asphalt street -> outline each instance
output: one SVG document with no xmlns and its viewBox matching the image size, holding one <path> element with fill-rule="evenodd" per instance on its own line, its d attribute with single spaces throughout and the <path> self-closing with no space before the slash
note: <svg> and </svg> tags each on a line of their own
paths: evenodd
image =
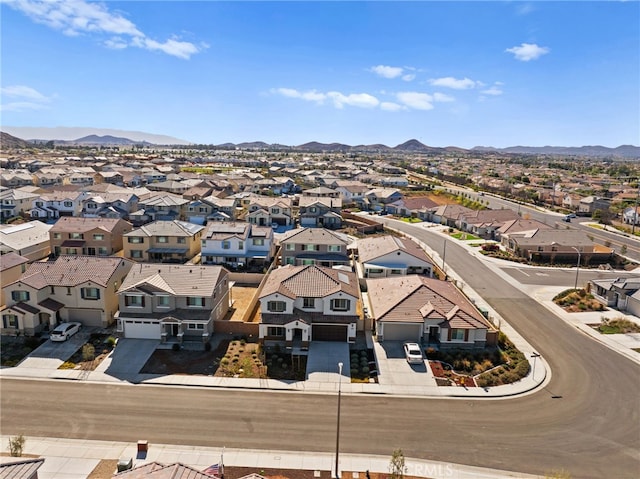
<svg viewBox="0 0 640 479">
<path fill-rule="evenodd" d="M 553 378 L 544 389 L 528 396 L 498 400 L 395 398 L 387 396 L 342 396 L 341 450 L 353 453 L 388 454 L 400 447 L 406 456 L 539 474 L 564 468 L 575 478 L 640 478 L 640 367 L 563 322 L 452 241 L 447 242 L 446 262 L 548 360 Z M 336 399 L 328 396 L 260 391 L 65 382 L 4 379 L 0 380 L 2 434 L 129 441 L 144 439 L 157 443 L 293 450 L 331 451 L 335 445 Z M 400 225 L 439 252 L 444 246 L 443 238 L 423 229 L 404 224 Z"/>
</svg>

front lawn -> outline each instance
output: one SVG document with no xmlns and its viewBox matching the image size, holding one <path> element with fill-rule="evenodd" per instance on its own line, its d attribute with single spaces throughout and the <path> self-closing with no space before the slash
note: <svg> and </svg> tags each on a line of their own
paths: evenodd
<svg viewBox="0 0 640 479">
<path fill-rule="evenodd" d="M 93 333 L 87 342 L 80 348 L 64 363 L 58 369 L 71 369 L 94 370 L 111 352 L 115 346 L 116 341 L 113 336 L 106 334 Z"/>
<path fill-rule="evenodd" d="M 475 240 L 479 240 L 483 239 L 479 237 L 469 233 L 461 232 L 457 232 L 459 233 L 454 233 L 449 235 L 454 238 L 463 241 Z"/>
<path fill-rule="evenodd" d="M 11 367 L 15 366 L 34 350 L 47 340 L 35 337 L 13 336 L 0 336 L 0 362 L 3 367 Z"/>
<path fill-rule="evenodd" d="M 418 218 L 412 217 L 404 217 L 400 218 L 401 221 L 409 223 L 416 223 L 421 222 L 423 221 Z"/>
</svg>

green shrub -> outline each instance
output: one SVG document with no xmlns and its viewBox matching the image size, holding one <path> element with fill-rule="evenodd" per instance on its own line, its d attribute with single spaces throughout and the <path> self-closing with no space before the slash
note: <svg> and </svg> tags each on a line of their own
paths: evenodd
<svg viewBox="0 0 640 479">
<path fill-rule="evenodd" d="M 172 346 L 172 350 L 175 352 L 180 351 L 181 347 L 180 349 L 180 344 L 178 343 L 174 343 Z"/>
<path fill-rule="evenodd" d="M 229 364 L 229 358 L 225 356 L 224 359 L 223 357 L 220 363 L 221 365 L 225 366 Z"/>
<path fill-rule="evenodd" d="M 113 348 L 114 347 L 116 346 L 117 340 L 115 337 L 111 336 L 109 336 L 105 341 L 106 344 Z"/>
</svg>

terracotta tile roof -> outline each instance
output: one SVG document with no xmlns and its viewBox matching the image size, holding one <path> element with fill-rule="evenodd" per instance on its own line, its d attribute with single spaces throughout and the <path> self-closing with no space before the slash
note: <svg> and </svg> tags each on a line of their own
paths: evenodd
<svg viewBox="0 0 640 479">
<path fill-rule="evenodd" d="M 448 327 L 465 329 L 484 328 L 492 329 L 490 325 L 482 315 L 452 283 L 417 275 L 399 277 L 371 279 L 367 280 L 368 293 L 373 315 L 376 320 L 395 322 L 408 322 L 423 323 L 425 318 L 441 319 L 444 327 L 448 322 Z"/>
<path fill-rule="evenodd" d="M 356 273 L 313 265 L 301 266 L 288 265 L 273 270 L 266 281 L 260 296 L 262 298 L 274 293 L 279 293 L 293 299 L 300 297 L 312 297 L 321 298 L 341 291 L 355 298 L 359 298 L 359 288 Z"/>
<path fill-rule="evenodd" d="M 221 240 L 233 237 L 244 239 L 248 237 L 251 231 L 251 224 L 240 222 L 212 222 L 207 225 L 207 229 L 203 236 L 203 239 L 212 239 Z"/>
<path fill-rule="evenodd" d="M 197 470 L 191 467 L 178 462 L 172 464 L 166 465 L 156 462 L 151 462 L 127 471 L 121 472 L 117 474 L 117 478 L 132 479 L 218 479 L 218 476 L 211 475 Z"/>
<path fill-rule="evenodd" d="M 29 259 L 22 256 L 14 252 L 9 252 L 0 256 L 0 271 L 4 271 L 24 263 L 28 263 Z"/>
<path fill-rule="evenodd" d="M 41 289 L 50 285 L 72 287 L 90 281 L 106 288 L 112 276 L 118 268 L 125 268 L 130 266 L 132 262 L 123 258 L 113 257 L 78 256 L 60 256 L 53 262 L 33 262 L 18 281 L 36 289 Z"/>
<path fill-rule="evenodd" d="M 129 290 L 142 289 L 150 287 L 156 290 L 161 290 L 173 295 L 182 296 L 213 296 L 216 287 L 228 274 L 227 270 L 220 266 L 203 266 L 138 263 L 133 266 L 119 289 L 118 294 Z"/>
<path fill-rule="evenodd" d="M 358 255 L 359 262 L 364 263 L 369 262 L 377 258 L 387 255 L 396 251 L 402 251 L 423 261 L 432 262 L 425 251 L 421 249 L 417 243 L 409 239 L 401 238 L 389 235 L 374 237 L 361 239 L 357 241 Z"/>
<path fill-rule="evenodd" d="M 177 220 L 171 221 L 157 221 L 147 224 L 122 236 L 145 236 L 149 237 L 158 236 L 181 237 L 191 237 L 204 229 L 204 226 Z"/>
</svg>

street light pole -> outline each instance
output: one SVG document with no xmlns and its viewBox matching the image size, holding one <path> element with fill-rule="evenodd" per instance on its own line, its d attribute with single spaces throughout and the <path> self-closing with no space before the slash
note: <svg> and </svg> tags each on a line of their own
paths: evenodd
<svg viewBox="0 0 640 479">
<path fill-rule="evenodd" d="M 532 376 L 532 378 L 535 382 L 535 373 L 536 359 L 541 356 L 539 353 L 535 352 L 533 352 L 531 356 L 533 359 Z"/>
<path fill-rule="evenodd" d="M 341 398 L 341 383 L 343 363 L 339 361 L 338 365 L 339 373 L 338 403 L 337 412 L 337 421 L 336 444 L 335 469 L 335 475 L 336 479 L 339 479 L 339 449 L 340 427 L 340 420 Z"/>
<path fill-rule="evenodd" d="M 581 254 L 578 248 L 574 247 L 570 247 L 573 249 L 577 252 L 577 257 L 576 274 L 574 288 L 574 290 L 577 290 L 578 280 L 579 269 L 580 263 Z"/>
</svg>

